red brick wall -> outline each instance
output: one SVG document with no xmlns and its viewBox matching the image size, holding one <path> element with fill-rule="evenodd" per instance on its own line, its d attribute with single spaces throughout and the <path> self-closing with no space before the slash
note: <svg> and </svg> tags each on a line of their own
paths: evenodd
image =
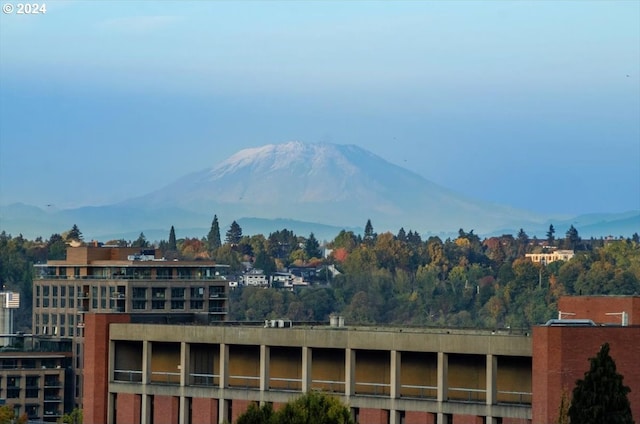
<svg viewBox="0 0 640 424">
<path fill-rule="evenodd" d="M 231 413 L 230 422 L 233 423 L 237 421 L 238 417 L 245 413 L 252 401 L 244 400 L 240 400 L 234 399 L 230 402 L 232 402 Z"/>
<path fill-rule="evenodd" d="M 130 316 L 123 314 L 85 314 L 84 363 L 83 373 L 84 377 L 82 395 L 84 416 L 83 423 L 88 424 L 103 424 L 107 422 L 108 373 L 109 337 L 109 323 L 130 323 Z"/>
<path fill-rule="evenodd" d="M 385 410 L 376 409 L 360 408 L 359 413 L 359 417 L 358 422 L 362 424 L 387 424 L 389 419 L 389 412 Z"/>
<path fill-rule="evenodd" d="M 272 403 L 273 411 L 277 411 L 283 408 L 286 404 L 287 403 L 278 402 L 274 402 Z"/>
<path fill-rule="evenodd" d="M 564 313 L 576 314 L 562 316 L 567 319 L 590 319 L 599 324 L 621 324 L 621 315 L 605 315 L 608 313 L 614 313 L 627 312 L 628 316 L 628 325 L 640 325 L 640 296 L 562 296 L 558 302 L 558 310 Z"/>
<path fill-rule="evenodd" d="M 137 424 L 141 422 L 141 395 L 120 393 L 117 394 L 116 407 L 116 424 Z M 88 422 L 86 418 L 88 410 L 84 409 L 83 422 Z M 93 423 L 99 423 L 96 421 L 90 421 Z M 106 424 L 106 420 L 101 422 Z"/>
<path fill-rule="evenodd" d="M 532 424 L 546 424 L 556 421 L 563 391 L 570 397 L 576 381 L 582 378 L 589 367 L 589 358 L 594 357 L 605 342 L 610 343 L 610 356 L 614 359 L 618 372 L 624 376 L 623 384 L 632 389 L 628 396 L 630 401 L 633 415 L 637 420 L 640 415 L 640 366 L 638 366 L 638 352 L 640 352 L 640 326 L 632 327 L 578 327 L 542 326 L 533 328 L 533 377 Z"/>
<path fill-rule="evenodd" d="M 163 396 L 158 395 L 154 396 L 153 411 L 153 419 L 154 424 L 173 424 L 178 422 L 179 418 L 179 398 L 174 396 Z"/>
<path fill-rule="evenodd" d="M 503 418 L 502 423 L 503 424 L 529 424 L 532 422 L 531 421 L 527 419 L 507 418 Z"/>
<path fill-rule="evenodd" d="M 192 401 L 191 406 L 192 424 L 211 424 L 218 423 L 218 400 L 209 398 L 193 398 Z"/>
<path fill-rule="evenodd" d="M 453 424 L 483 424 L 483 417 L 470 415 L 453 415 Z"/>
<path fill-rule="evenodd" d="M 436 415 L 431 413 L 412 411 L 405 411 L 405 424 L 436 424 Z"/>
</svg>

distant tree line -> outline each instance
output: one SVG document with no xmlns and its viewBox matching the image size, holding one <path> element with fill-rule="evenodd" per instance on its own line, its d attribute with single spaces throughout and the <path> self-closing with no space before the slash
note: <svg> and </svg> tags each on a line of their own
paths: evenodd
<svg viewBox="0 0 640 424">
<path fill-rule="evenodd" d="M 456 238 L 429 237 L 424 241 L 418 232 L 402 228 L 396 233 L 376 233 L 370 219 L 366 223 L 363 236 L 344 230 L 322 246 L 330 253 L 325 256 L 315 235 L 301 236 L 286 228 L 266 235 L 245 235 L 236 220 L 231 224 L 222 240 L 218 217 L 214 216 L 209 233 L 200 238 L 177 238 L 173 225 L 168 232 L 168 239 L 150 243 L 142 232 L 135 241 L 109 240 L 104 244 L 159 249 L 167 259 L 210 260 L 229 265 L 233 273 L 241 274 L 246 262 L 270 275 L 293 266 L 306 266 L 318 269 L 318 278 L 310 287 L 293 292 L 275 289 L 240 287 L 231 292 L 229 319 L 241 321 L 286 318 L 298 321 L 326 321 L 331 313 L 341 314 L 351 324 L 380 324 L 526 328 L 544 322 L 555 315 L 557 298 L 564 294 L 640 294 L 640 238 L 636 232 L 632 238 L 612 240 L 596 239 L 582 240 L 573 225 L 559 240 L 551 224 L 545 240 L 529 237 L 522 228 L 517 234 L 482 239 L 473 232 L 460 229 Z M 0 281 L 6 290 L 20 291 L 23 306 L 16 314 L 17 329 L 29 331 L 31 324 L 33 264 L 65 258 L 67 246 L 83 243 L 82 231 L 75 225 L 68 231 L 32 241 L 0 232 Z M 568 262 L 557 261 L 546 265 L 535 263 L 524 257 L 526 253 L 547 251 L 554 248 L 576 249 L 576 256 Z"/>
</svg>

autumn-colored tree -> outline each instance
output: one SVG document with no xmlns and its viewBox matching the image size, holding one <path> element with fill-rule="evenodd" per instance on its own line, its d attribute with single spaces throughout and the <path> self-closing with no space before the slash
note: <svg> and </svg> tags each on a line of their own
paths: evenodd
<svg viewBox="0 0 640 424">
<path fill-rule="evenodd" d="M 4 405 L 0 407 L 0 424 L 26 424 L 28 421 L 27 415 L 23 413 L 20 417 L 16 417 L 13 405 Z"/>
</svg>

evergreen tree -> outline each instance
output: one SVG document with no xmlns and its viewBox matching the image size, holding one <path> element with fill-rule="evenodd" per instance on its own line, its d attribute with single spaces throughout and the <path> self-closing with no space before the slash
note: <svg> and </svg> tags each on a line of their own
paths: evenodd
<svg viewBox="0 0 640 424">
<path fill-rule="evenodd" d="M 175 231 L 174 226 L 171 226 L 168 243 L 167 249 L 171 251 L 176 251 L 177 249 L 177 245 Z"/>
<path fill-rule="evenodd" d="M 208 249 L 211 256 L 221 245 L 221 241 L 219 225 L 217 215 L 214 216 L 212 223 L 211 228 L 207 236 Z"/>
<path fill-rule="evenodd" d="M 76 224 L 74 224 L 72 228 L 69 231 L 66 236 L 66 240 L 72 240 L 81 241 L 83 238 L 82 232 L 81 232 Z"/>
<path fill-rule="evenodd" d="M 234 220 L 230 226 L 230 227 L 226 234 L 225 243 L 233 245 L 238 245 L 242 238 L 242 230 L 238 223 Z"/>
<path fill-rule="evenodd" d="M 366 244 L 372 245 L 374 242 L 376 238 L 376 233 L 375 235 L 374 230 L 370 219 L 368 219 L 365 226 L 363 242 Z"/>
<path fill-rule="evenodd" d="M 529 242 L 529 240 L 528 236 L 525 231 L 521 228 L 517 236 L 518 254 L 517 252 L 518 257 L 523 257 L 526 253 Z"/>
<path fill-rule="evenodd" d="M 314 258 L 321 258 L 322 254 L 318 240 L 315 237 L 313 233 L 310 233 L 310 236 L 306 239 L 304 251 L 307 259 Z"/>
<path fill-rule="evenodd" d="M 568 249 L 575 250 L 579 245 L 581 241 L 581 239 L 579 236 L 577 229 L 572 224 L 569 229 L 566 233 L 565 243 L 565 247 Z"/>
<path fill-rule="evenodd" d="M 604 343 L 596 356 L 590 359 L 590 369 L 584 375 L 584 379 L 578 380 L 573 391 L 571 405 L 568 412 L 571 423 L 588 424 L 633 424 L 630 404 L 627 395 L 630 391 L 629 387 L 623 385 L 623 376 L 617 373 L 615 362 L 609 354 L 609 343 Z"/>
<path fill-rule="evenodd" d="M 143 232 L 141 232 L 137 240 L 133 241 L 131 245 L 133 247 L 145 248 L 149 246 L 149 244 Z"/>
<path fill-rule="evenodd" d="M 549 229 L 546 234 L 548 244 L 551 246 L 553 246 L 555 239 L 555 235 L 554 237 L 555 232 L 555 228 L 554 228 L 553 224 L 550 224 Z"/>
<path fill-rule="evenodd" d="M 275 262 L 272 257 L 271 257 L 263 250 L 259 250 L 255 257 L 253 266 L 254 268 L 263 270 L 264 274 L 268 276 L 272 275 L 277 271 Z"/>
<path fill-rule="evenodd" d="M 397 234 L 396 239 L 403 242 L 407 241 L 407 235 L 403 227 L 401 227 Z"/>
</svg>

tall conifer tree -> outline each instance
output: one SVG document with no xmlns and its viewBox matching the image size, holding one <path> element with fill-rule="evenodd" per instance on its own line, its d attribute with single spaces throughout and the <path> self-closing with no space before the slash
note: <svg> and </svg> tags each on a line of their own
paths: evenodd
<svg viewBox="0 0 640 424">
<path fill-rule="evenodd" d="M 609 354 L 609 344 L 605 342 L 596 356 L 590 359 L 590 369 L 584 374 L 584 378 L 576 382 L 576 386 L 573 391 L 572 400 L 568 412 L 571 423 L 588 424 L 634 424 L 629 401 L 627 395 L 630 391 L 629 387 L 623 385 L 623 376 L 617 373 L 615 362 Z"/>
<path fill-rule="evenodd" d="M 172 251 L 176 251 L 177 249 L 177 245 L 175 231 L 174 226 L 171 226 L 168 243 L 168 250 Z"/>
<path fill-rule="evenodd" d="M 211 255 L 221 246 L 221 241 L 219 225 L 217 215 L 214 215 L 212 223 L 211 228 L 207 236 L 208 248 Z"/>
</svg>

